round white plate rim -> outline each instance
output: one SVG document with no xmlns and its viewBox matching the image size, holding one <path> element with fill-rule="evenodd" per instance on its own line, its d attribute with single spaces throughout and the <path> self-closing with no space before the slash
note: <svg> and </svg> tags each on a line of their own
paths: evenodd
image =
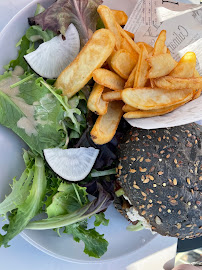
<svg viewBox="0 0 202 270">
<path fill-rule="evenodd" d="M 25 240 L 33 246 L 46 254 L 58 259 L 69 262 L 80 264 L 98 264 L 112 262 L 118 259 L 123 259 L 126 257 L 136 253 L 138 251 L 137 250 L 129 252 L 123 255 L 114 257 L 111 259 L 99 259 L 98 261 L 94 261 L 80 260 L 74 259 L 64 256 L 58 254 L 54 252 L 49 250 L 36 242 L 28 236 L 23 232 L 22 231 L 19 235 Z M 4 38 L 4 34 L 7 32 L 7 28 L 9 28 L 9 25 L 19 17 L 20 17 L 22 13 L 23 13 L 33 5 L 38 3 L 39 2 L 41 1 L 37 0 L 33 0 L 18 12 L 17 13 L 5 26 L 1 31 L 0 34 L 0 41 Z M 140 248 L 138 250 L 142 248 L 149 243 L 154 240 L 154 238 L 159 234 L 155 234 L 152 239 L 148 240 L 146 243 L 142 243 Z"/>
</svg>

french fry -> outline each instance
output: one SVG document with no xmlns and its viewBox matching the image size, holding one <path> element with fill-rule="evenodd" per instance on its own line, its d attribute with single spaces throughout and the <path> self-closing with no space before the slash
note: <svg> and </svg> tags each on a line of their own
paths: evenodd
<svg viewBox="0 0 202 270">
<path fill-rule="evenodd" d="M 160 109 L 154 110 L 146 110 L 148 111 L 139 110 L 128 112 L 122 116 L 127 119 L 132 119 L 132 118 L 136 119 L 143 118 L 147 118 L 157 116 L 164 115 L 170 112 L 171 112 L 185 104 L 186 103 L 182 103 L 175 105 Z"/>
<path fill-rule="evenodd" d="M 127 104 L 133 107 L 137 108 L 141 110 L 152 110 L 164 108 L 170 106 L 176 105 L 181 103 L 190 101 L 192 99 L 193 95 L 193 91 L 189 89 L 177 90 L 173 90 L 173 91 L 157 88 L 127 88 L 129 89 L 124 89 L 122 93 L 122 100 Z"/>
<path fill-rule="evenodd" d="M 124 88 L 133 88 L 134 84 L 135 76 L 137 68 L 137 64 L 132 71 L 126 83 Z"/>
<path fill-rule="evenodd" d="M 169 76 L 181 78 L 188 78 L 193 77 L 195 71 L 196 63 L 196 57 L 195 53 L 191 52 L 187 52 L 181 59 L 177 65 L 171 72 L 169 75 Z"/>
<path fill-rule="evenodd" d="M 103 115 L 107 113 L 108 103 L 102 99 L 102 94 L 104 90 L 104 86 L 98 85 L 96 82 L 91 93 L 89 97 L 87 105 L 88 109 L 95 113 L 99 115 Z"/>
<path fill-rule="evenodd" d="M 115 90 L 120 90 L 124 89 L 125 81 L 119 76 L 113 72 L 105 69 L 99 68 L 101 69 L 96 69 L 93 73 L 93 77 L 94 81 L 101 85 L 102 85 L 110 89 Z"/>
<path fill-rule="evenodd" d="M 166 30 L 162 30 L 157 39 L 154 47 L 153 56 L 156 56 L 160 54 L 166 53 L 165 48 L 166 34 Z"/>
<path fill-rule="evenodd" d="M 137 62 L 136 61 L 130 53 L 125 50 L 121 49 L 114 53 L 112 57 L 111 58 L 111 64 L 110 62 L 111 67 L 118 75 L 124 79 L 128 79 L 129 76 L 135 66 Z"/>
<path fill-rule="evenodd" d="M 137 62 L 139 57 L 139 55 L 128 42 L 125 38 L 122 38 L 121 49 L 123 49 L 127 51 L 131 54 L 132 54 L 135 61 Z"/>
<path fill-rule="evenodd" d="M 149 54 L 153 53 L 154 48 L 148 44 L 144 42 L 137 42 L 137 44 L 140 48 L 142 44 L 143 45 L 144 45 L 147 50 L 148 54 L 151 55 Z"/>
<path fill-rule="evenodd" d="M 109 102 L 118 100 L 122 100 L 122 90 L 119 90 L 115 91 L 109 91 L 105 93 L 103 93 L 102 98 L 104 101 Z"/>
<path fill-rule="evenodd" d="M 102 145 L 107 143 L 111 141 L 113 138 L 115 134 L 123 114 L 122 108 L 123 106 L 123 102 L 119 101 L 114 101 L 109 103 L 107 114 L 103 115 L 104 116 L 99 116 L 92 130 L 91 131 L 91 137 L 95 144 Z"/>
<path fill-rule="evenodd" d="M 125 111 L 125 113 L 138 111 L 140 110 L 129 105 L 125 104 L 122 109 L 124 113 Z"/>
<path fill-rule="evenodd" d="M 199 72 L 195 69 L 194 73 L 194 77 L 200 77 L 200 76 Z"/>
<path fill-rule="evenodd" d="M 194 89 L 193 100 L 199 98 L 201 94 L 202 90 L 200 89 L 196 89 L 195 91 Z M 194 77 L 197 77 L 195 78 L 200 77 L 200 74 L 199 73 L 195 68 L 194 73 Z"/>
<path fill-rule="evenodd" d="M 148 73 L 148 78 L 152 79 L 168 75 L 177 65 L 177 63 L 170 54 L 158 54 L 158 55 L 150 57 L 148 60 L 148 62 L 151 68 L 150 69 Z"/>
<path fill-rule="evenodd" d="M 122 26 L 126 24 L 128 20 L 128 16 L 127 15 L 124 11 L 118 10 L 111 10 L 114 16 L 117 23 Z"/>
<path fill-rule="evenodd" d="M 169 76 L 167 76 L 163 77 L 154 79 L 153 80 L 156 86 L 160 88 L 172 90 L 179 89 L 202 89 L 202 77 L 196 78 L 177 78 Z"/>
<path fill-rule="evenodd" d="M 134 84 L 134 88 L 137 87 L 144 87 L 147 81 L 147 74 L 149 69 L 149 65 L 147 60 L 148 56 L 148 53 L 144 45 L 141 45 L 141 51 L 137 65 L 137 67 L 135 75 Z"/>
<path fill-rule="evenodd" d="M 200 89 L 198 90 L 197 90 L 194 92 L 193 99 L 194 100 L 200 97 L 202 90 Z"/>
<path fill-rule="evenodd" d="M 121 35 L 123 36 L 121 37 L 124 37 L 134 50 L 139 54 L 140 54 L 140 49 L 137 44 L 133 41 L 125 31 L 119 24 L 118 26 L 118 30 L 119 30 Z"/>
<path fill-rule="evenodd" d="M 62 89 L 64 95 L 65 95 L 69 98 L 73 96 L 76 93 L 83 88 L 92 77 L 92 74 L 94 70 L 102 66 L 110 55 L 114 49 L 115 45 L 115 38 L 113 34 L 109 30 L 105 29 L 101 29 L 96 31 L 75 59 L 59 76 L 55 84 L 55 88 Z"/>
<path fill-rule="evenodd" d="M 124 30 L 133 41 L 135 37 L 135 35 L 134 34 L 124 29 Z"/>
<path fill-rule="evenodd" d="M 111 12 L 110 8 L 104 5 L 100 5 L 97 10 L 105 26 L 105 28 L 109 29 L 115 36 L 116 40 L 116 44 L 115 48 L 118 50 L 120 49 L 121 45 L 122 38 L 119 30 L 118 27 L 119 26 L 118 23 L 117 23 L 112 11 Z M 121 29 L 121 26 L 120 27 Z"/>
</svg>

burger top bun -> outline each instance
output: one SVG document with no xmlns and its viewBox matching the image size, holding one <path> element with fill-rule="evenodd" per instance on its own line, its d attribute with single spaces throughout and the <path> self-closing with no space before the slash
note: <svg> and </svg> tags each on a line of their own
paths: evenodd
<svg viewBox="0 0 202 270">
<path fill-rule="evenodd" d="M 151 226 L 152 230 L 164 235 L 181 238 L 179 239 L 198 237 L 202 235 L 202 127 L 194 123 L 192 124 L 165 129 L 151 130 L 147 130 L 132 128 L 129 131 L 123 138 L 118 148 L 118 156 L 120 162 L 118 166 L 118 183 L 124 190 L 125 194 L 139 214 L 144 217 Z"/>
</svg>

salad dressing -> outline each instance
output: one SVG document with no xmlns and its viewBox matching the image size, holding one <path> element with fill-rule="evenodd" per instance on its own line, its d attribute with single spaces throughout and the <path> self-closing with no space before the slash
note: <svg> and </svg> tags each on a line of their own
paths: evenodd
<svg viewBox="0 0 202 270">
<path fill-rule="evenodd" d="M 10 86 L 20 81 L 20 79 L 16 74 L 22 73 L 22 69 L 15 69 L 15 73 L 11 76 L 0 81 L 0 91 L 1 91 L 8 96 L 15 103 L 17 107 L 19 107 L 21 111 L 24 115 L 17 123 L 17 127 L 25 130 L 25 133 L 29 136 L 33 135 L 32 134 L 36 136 L 37 132 L 36 127 L 37 123 L 34 118 L 34 106 L 32 105 L 26 104 L 24 100 L 18 96 L 20 94 L 19 87 L 20 86 L 16 86 L 16 87 L 11 89 Z"/>
</svg>

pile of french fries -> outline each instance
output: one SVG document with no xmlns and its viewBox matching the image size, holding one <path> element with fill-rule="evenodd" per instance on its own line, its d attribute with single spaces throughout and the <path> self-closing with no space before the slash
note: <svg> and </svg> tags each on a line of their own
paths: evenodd
<svg viewBox="0 0 202 270">
<path fill-rule="evenodd" d="M 98 8 L 98 12 L 106 28 L 95 32 L 89 41 L 81 51 L 77 57 L 60 75 L 56 82 L 56 87 L 62 89 L 65 96 L 71 97 L 85 86 L 92 77 L 95 82 L 95 84 L 88 100 L 88 109 L 99 115 L 91 133 L 91 137 L 96 144 L 104 144 L 109 142 L 115 134 L 122 116 L 127 119 L 132 118 L 143 118 L 164 115 L 174 110 L 188 102 L 201 96 L 202 83 L 202 79 L 196 69 L 196 56 L 193 52 L 189 52 L 184 55 L 178 63 L 173 58 L 165 44 L 166 40 L 166 30 L 162 31 L 156 41 L 154 48 L 143 42 L 135 43 L 133 34 L 120 27 L 126 24 L 128 17 L 123 11 L 117 11 L 113 10 L 101 4 Z"/>
</svg>

